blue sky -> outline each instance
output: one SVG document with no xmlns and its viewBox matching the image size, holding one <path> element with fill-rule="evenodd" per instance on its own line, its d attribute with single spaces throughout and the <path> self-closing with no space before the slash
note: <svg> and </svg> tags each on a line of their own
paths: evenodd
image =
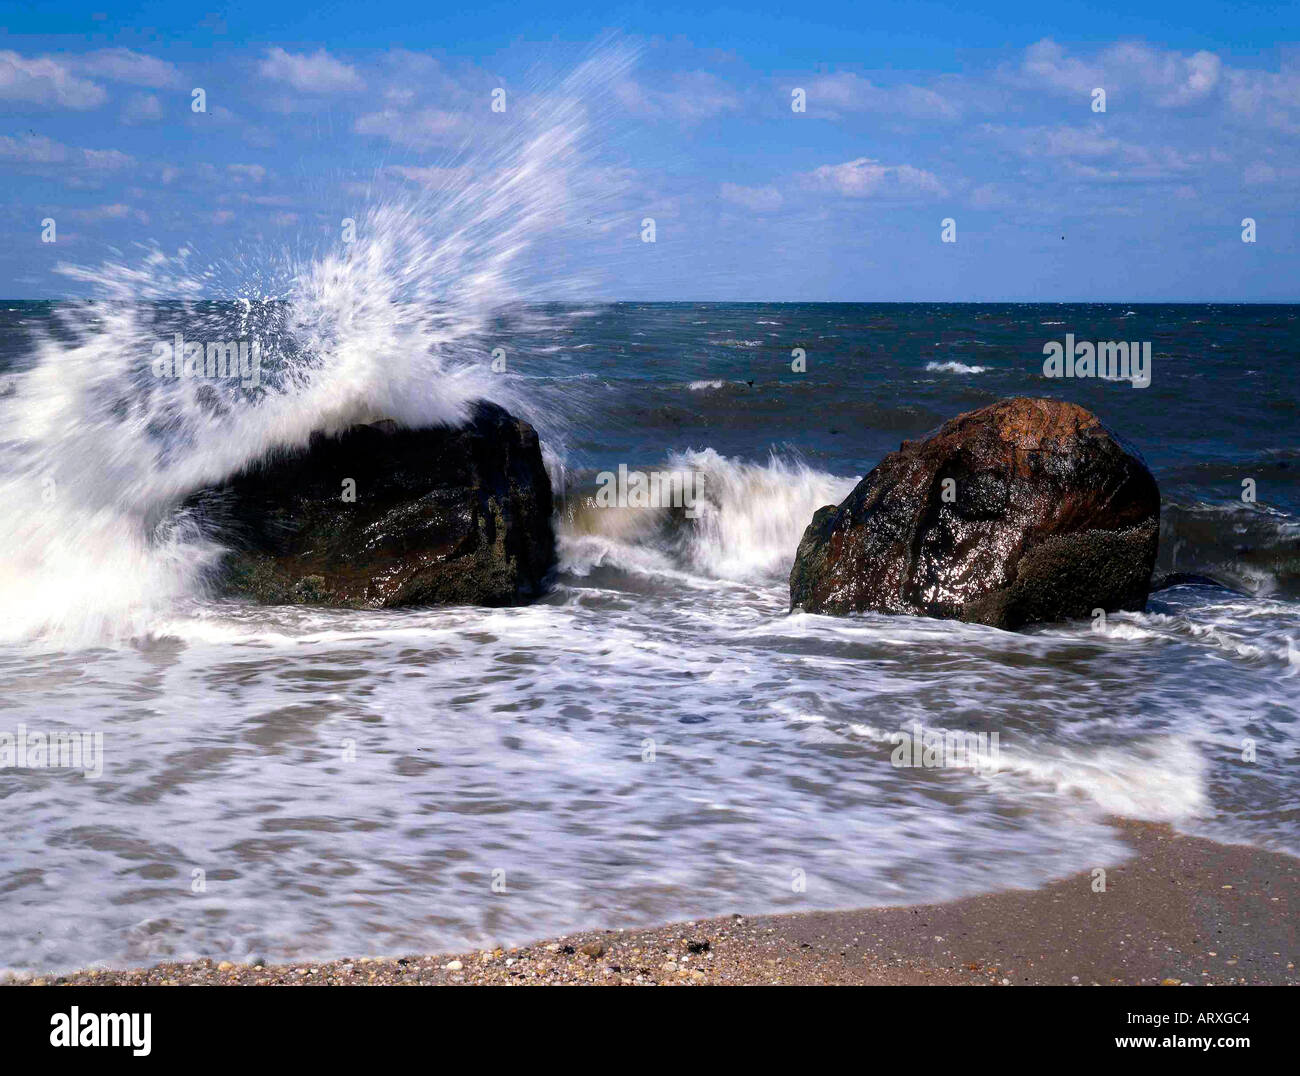
<svg viewBox="0 0 1300 1076">
<path fill-rule="evenodd" d="M 378 201 L 492 187 L 508 155 L 555 99 L 574 99 L 584 132 L 574 191 L 554 204 L 554 226 L 523 255 L 533 295 L 653 300 L 1296 300 L 1300 177 L 1300 12 L 1295 4 L 1164 4 L 1143 10 L 1085 4 L 814 3 L 774 6 L 485 4 L 444 6 L 380 1 L 356 4 L 236 3 L 214 11 L 174 4 L 8 4 L 0 18 L 0 294 L 13 299 L 85 294 L 87 286 L 55 270 L 59 264 L 138 263 L 148 248 L 195 250 L 214 295 L 247 289 L 287 256 L 306 257 L 337 242 L 340 222 Z M 563 77 L 613 36 L 618 57 L 575 89 Z M 507 115 L 490 112 L 495 88 L 506 90 Z M 1244 217 L 1256 220 L 1256 243 L 1241 242 Z M 956 243 L 940 241 L 944 219 L 956 221 Z M 206 112 L 191 111 L 193 88 L 205 90 Z M 644 218 L 655 219 L 656 242 L 641 241 Z M 44 220 L 56 221 L 56 242 L 41 242 Z M 805 91 L 807 111 L 792 111 L 792 90 Z M 1106 112 L 1093 110 L 1094 89 L 1106 90 Z"/>
</svg>

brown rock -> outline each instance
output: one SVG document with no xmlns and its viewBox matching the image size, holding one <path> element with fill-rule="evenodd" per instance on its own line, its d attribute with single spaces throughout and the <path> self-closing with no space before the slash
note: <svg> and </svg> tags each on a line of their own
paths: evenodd
<svg viewBox="0 0 1300 1076">
<path fill-rule="evenodd" d="M 867 610 L 955 619 L 1012 629 L 1028 623 L 1089 616 L 1095 608 L 1139 610 L 1145 606 L 1158 545 L 1159 488 L 1143 462 L 1085 409 L 1063 401 L 1017 397 L 956 417 L 924 440 L 905 442 L 866 476 L 840 506 L 820 508 L 803 536 L 790 577 L 792 607 L 836 616 Z"/>
</svg>

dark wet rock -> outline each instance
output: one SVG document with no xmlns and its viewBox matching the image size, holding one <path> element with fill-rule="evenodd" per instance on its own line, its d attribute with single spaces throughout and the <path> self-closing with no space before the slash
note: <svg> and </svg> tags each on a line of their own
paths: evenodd
<svg viewBox="0 0 1300 1076">
<path fill-rule="evenodd" d="M 1143 462 L 1085 409 L 1063 401 L 1020 397 L 957 416 L 925 440 L 907 441 L 866 476 L 841 505 L 820 508 L 803 536 L 790 577 L 792 607 L 825 614 L 877 611 L 956 619 L 1011 629 L 1030 623 L 1088 616 L 1095 610 L 1141 610 L 1145 604 L 1157 553 L 1160 502 L 1157 484 Z"/>
<path fill-rule="evenodd" d="M 495 405 L 481 401 L 464 426 L 408 429 L 389 422 L 353 426 L 337 436 L 313 435 L 307 448 L 275 457 L 187 500 L 187 504 L 230 551 L 222 564 L 219 582 L 224 592 L 267 603 L 369 608 L 453 604 L 504 606 L 524 603 L 539 595 L 555 559 L 551 488 L 534 428 Z M 345 479 L 355 481 L 355 502 L 344 500 Z"/>
</svg>

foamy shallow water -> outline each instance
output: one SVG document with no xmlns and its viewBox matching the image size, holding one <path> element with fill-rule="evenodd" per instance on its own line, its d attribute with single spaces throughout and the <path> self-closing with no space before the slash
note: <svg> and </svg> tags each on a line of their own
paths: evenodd
<svg viewBox="0 0 1300 1076">
<path fill-rule="evenodd" d="M 1046 383 L 1019 355 L 1050 308 L 1086 338 L 1115 339 L 1123 307 L 619 304 L 522 315 L 482 336 L 482 318 L 460 310 L 453 347 L 423 356 L 424 338 L 445 335 L 449 307 L 396 303 L 381 262 L 356 259 L 306 274 L 308 299 L 256 311 L 283 346 L 277 394 L 224 411 L 181 389 L 159 395 L 134 366 L 165 307 L 105 318 L 86 347 L 51 337 L 33 351 L 29 329 L 51 323 L 49 304 L 29 304 L 0 325 L 0 363 L 16 385 L 0 402 L 0 484 L 23 510 L 0 516 L 0 731 L 102 733 L 103 773 L 0 765 L 9 838 L 0 857 L 0 966 L 40 970 L 194 957 L 285 959 L 441 950 L 705 915 L 929 901 L 1041 882 L 1116 861 L 1125 851 L 1106 819 L 1113 814 L 1168 822 L 1186 832 L 1300 853 L 1296 748 L 1300 703 L 1300 608 L 1294 547 L 1300 471 L 1286 433 L 1296 405 L 1283 360 L 1294 354 L 1300 315 L 1296 308 L 1146 308 L 1125 323 L 1158 341 L 1153 387 Z M 901 440 L 999 396 L 1060 391 L 1139 439 L 1165 494 L 1160 570 L 1217 571 L 1251 596 L 1187 585 L 1155 594 L 1144 613 L 1017 633 L 910 618 L 789 616 L 786 577 L 803 528 Z M 202 596 L 221 537 L 188 532 L 167 514 L 181 493 L 318 429 L 379 413 L 431 422 L 461 399 L 486 392 L 536 423 L 561 495 L 559 586 L 529 609 L 353 612 L 257 607 Z M 585 505 L 596 473 L 622 465 L 702 473 L 705 498 L 689 528 L 659 513 Z M 999 770 L 893 766 L 894 736 L 922 728 L 999 735 Z M 1222 407 L 1222 390 L 1247 362 L 1261 366 L 1249 413 Z M 485 374 L 492 344 L 508 340 L 512 378 Z M 808 373 L 788 374 L 791 341 L 810 342 Z M 244 319 L 245 305 L 218 304 L 204 316 Z M 1242 477 L 1258 480 L 1259 504 L 1241 502 Z M 133 384 L 140 406 L 117 406 Z"/>
<path fill-rule="evenodd" d="M 3 728 L 102 730 L 105 768 L 97 779 L 59 770 L 0 770 L 0 795 L 13 825 L 0 870 L 0 963 L 39 970 L 196 957 L 285 959 L 433 950 L 527 940 L 585 926 L 638 924 L 716 914 L 927 901 L 1041 881 L 1113 861 L 1122 853 L 1106 814 L 1166 820 L 1186 830 L 1293 851 L 1294 750 L 1300 679 L 1288 656 L 1265 645 L 1283 609 L 1197 587 L 1164 592 L 1148 614 L 1114 617 L 1104 635 L 1079 624 L 1024 635 L 920 619 L 787 616 L 782 586 L 701 581 L 692 589 L 597 566 L 532 608 L 364 614 L 196 602 L 138 645 L 69 655 L 6 650 L 0 660 Z M 894 767 L 890 735 L 913 725 L 999 732 L 1000 772 Z M 1240 762 L 1242 737 L 1258 741 L 1257 763 Z"/>
</svg>

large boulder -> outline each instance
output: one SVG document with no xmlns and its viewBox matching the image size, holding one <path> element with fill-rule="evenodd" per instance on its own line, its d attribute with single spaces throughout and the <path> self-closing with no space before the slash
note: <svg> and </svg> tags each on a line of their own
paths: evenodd
<svg viewBox="0 0 1300 1076">
<path fill-rule="evenodd" d="M 516 605 L 537 597 L 555 560 L 551 488 L 534 428 L 495 405 L 481 401 L 465 426 L 410 429 L 387 422 L 353 426 L 337 436 L 313 435 L 307 448 L 274 457 L 190 498 L 187 505 L 230 551 L 220 567 L 222 591 L 268 603 L 370 608 L 439 604 Z M 348 479 L 354 481 L 355 499 L 348 499 Z"/>
<path fill-rule="evenodd" d="M 1156 482 L 1143 462 L 1084 408 L 1062 401 L 1019 397 L 955 417 L 926 439 L 905 442 L 863 479 L 841 505 L 820 508 L 802 538 L 790 577 L 791 605 L 812 612 L 840 615 L 868 610 L 955 619 L 1012 629 L 1028 623 L 1089 616 L 1093 610 L 1141 610 L 1145 605 L 1157 552 L 1160 498 Z"/>
</svg>

